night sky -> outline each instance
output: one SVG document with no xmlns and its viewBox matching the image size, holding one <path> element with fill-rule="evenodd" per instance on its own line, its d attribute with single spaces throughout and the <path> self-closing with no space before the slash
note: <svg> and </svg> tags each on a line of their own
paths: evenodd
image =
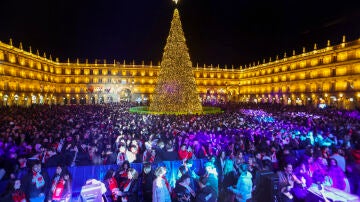
<svg viewBox="0 0 360 202">
<path fill-rule="evenodd" d="M 316 0 L 189 0 L 181 0 L 178 5 L 189 50 L 191 59 L 194 65 L 210 64 L 223 66 L 232 64 L 237 67 L 255 61 L 273 58 L 278 54 L 281 58 L 286 50 L 289 56 L 294 48 L 298 54 L 304 45 L 307 50 L 312 50 L 315 42 L 320 48 L 325 46 L 328 39 L 334 44 L 340 43 L 342 35 L 346 35 L 348 41 L 358 39 L 360 35 L 360 5 L 353 0 L 332 1 Z M 0 2 L 0 41 L 8 42 L 11 37 L 16 47 L 21 40 L 26 51 L 31 44 L 34 53 L 38 48 L 42 56 L 44 51 L 54 57 L 59 57 L 61 61 L 66 61 L 68 57 L 74 62 L 78 57 L 82 62 L 87 58 L 91 61 L 98 59 L 106 59 L 111 62 L 115 59 L 122 62 L 124 59 L 129 62 L 133 60 L 139 65 L 143 59 L 147 65 L 152 60 L 154 64 L 161 60 L 163 50 L 169 29 L 174 7 L 174 3 L 170 0 L 40 0 L 31 1 L 26 0 L 10 0 Z"/>
</svg>

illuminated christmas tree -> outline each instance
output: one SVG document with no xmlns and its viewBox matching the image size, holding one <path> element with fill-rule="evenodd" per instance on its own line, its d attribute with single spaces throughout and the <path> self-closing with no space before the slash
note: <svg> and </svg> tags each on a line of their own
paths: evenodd
<svg viewBox="0 0 360 202">
<path fill-rule="evenodd" d="M 155 112 L 177 114 L 175 113 L 183 114 L 198 113 L 202 111 L 201 103 L 196 88 L 196 84 L 193 72 L 192 63 L 188 51 L 185 38 L 182 27 L 178 10 L 175 8 L 170 30 L 164 50 L 156 87 L 152 102 L 150 104 L 150 110 Z"/>
</svg>

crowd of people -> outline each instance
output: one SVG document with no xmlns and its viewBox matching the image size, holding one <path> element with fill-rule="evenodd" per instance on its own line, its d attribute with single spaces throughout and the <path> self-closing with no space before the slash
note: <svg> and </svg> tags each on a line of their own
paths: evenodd
<svg viewBox="0 0 360 202">
<path fill-rule="evenodd" d="M 360 196 L 360 113 L 356 111 L 351 112 L 337 109 L 319 109 L 311 107 L 287 106 L 272 104 L 230 104 L 222 105 L 224 112 L 216 115 L 143 115 L 129 112 L 130 103 L 117 103 L 115 104 L 88 105 L 13 107 L 0 108 L 0 180 L 9 180 L 9 186 L 0 197 L 9 201 L 27 201 L 28 199 L 44 201 L 63 201 L 70 200 L 72 194 L 71 181 L 76 180 L 66 168 L 73 166 L 118 164 L 119 170 L 109 170 L 102 181 L 107 189 L 103 200 L 110 201 L 179 201 L 183 202 L 198 201 L 256 201 L 256 193 L 259 193 L 257 173 L 263 171 L 273 171 L 279 174 L 279 192 L 276 197 L 283 201 L 303 201 L 306 197 L 308 188 L 320 185 L 329 186 Z M 157 162 L 182 160 L 175 186 L 171 186 L 165 176 L 166 168 L 161 166 L 154 169 L 151 165 Z M 197 173 L 191 167 L 193 159 L 206 159 L 205 172 Z M 143 163 L 143 171 L 139 172 L 130 167 L 130 163 Z M 50 178 L 43 168 L 56 167 L 56 174 Z M 302 156 L 294 156 L 295 149 L 304 151 Z"/>
</svg>

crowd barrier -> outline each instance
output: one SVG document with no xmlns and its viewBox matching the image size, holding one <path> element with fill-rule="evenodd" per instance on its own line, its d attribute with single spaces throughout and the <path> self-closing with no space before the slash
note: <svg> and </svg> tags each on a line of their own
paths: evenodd
<svg viewBox="0 0 360 202">
<path fill-rule="evenodd" d="M 119 165 L 93 165 L 91 166 L 80 166 L 68 167 L 68 169 L 71 174 L 73 179 L 72 182 L 72 187 L 73 195 L 77 196 L 80 192 L 83 185 L 84 186 L 87 180 L 94 179 L 102 181 L 107 171 L 111 168 L 115 170 L 119 169 Z M 181 161 L 163 161 L 161 162 L 151 164 L 153 169 L 155 169 L 160 166 L 164 166 L 167 168 L 167 172 L 166 176 L 171 186 L 174 188 L 178 173 L 178 168 L 184 163 Z M 197 159 L 193 161 L 193 165 L 192 169 L 197 173 L 204 173 L 204 164 L 206 163 L 207 159 Z M 129 167 L 136 169 L 140 174 L 142 171 L 143 163 L 131 163 Z M 56 168 L 52 167 L 47 169 L 50 178 L 53 178 Z M 7 182 L 3 180 L 0 184 L 0 193 L 4 192 Z"/>
<path fill-rule="evenodd" d="M 107 171 L 111 168 L 118 171 L 119 165 L 99 165 L 97 166 L 84 166 L 70 167 L 68 168 L 73 178 L 73 192 L 78 194 L 81 190 L 81 187 L 85 184 L 88 179 L 92 179 L 103 180 L 104 177 Z M 171 186 L 174 188 L 178 172 L 178 168 L 184 163 L 181 161 L 162 161 L 164 162 L 152 163 L 152 168 L 155 169 L 160 166 L 164 166 L 167 168 L 167 172 L 166 176 Z M 193 166 L 192 170 L 193 170 L 197 173 L 204 171 L 204 164 L 207 160 L 203 159 L 193 160 Z M 136 169 L 140 175 L 142 171 L 143 163 L 131 163 L 129 167 Z M 54 175 L 56 168 L 48 168 L 47 170 L 50 177 Z"/>
<path fill-rule="evenodd" d="M 73 193 L 76 194 L 80 193 L 81 187 L 85 184 L 88 179 L 92 179 L 103 180 L 104 177 L 107 171 L 111 168 L 118 171 L 119 165 L 93 165 L 91 166 L 81 166 L 67 167 L 72 175 L 73 179 L 72 185 Z M 174 188 L 177 177 L 178 168 L 182 165 L 183 161 L 161 161 L 163 162 L 152 163 L 153 170 L 160 166 L 164 166 L 167 168 L 167 172 L 166 176 L 171 186 Z M 204 172 L 204 163 L 206 163 L 207 159 L 197 159 L 193 161 L 193 166 L 192 170 L 196 173 L 200 174 Z M 130 166 L 138 171 L 140 175 L 142 170 L 143 164 L 141 163 L 131 163 Z M 293 153 L 299 160 L 303 154 L 304 154 L 305 150 L 294 150 Z M 8 182 L 6 181 L 0 181 L 0 194 L 4 191 Z M 50 179 L 54 175 L 56 168 L 52 167 L 47 169 Z M 245 155 L 245 159 L 247 159 L 249 155 Z"/>
</svg>

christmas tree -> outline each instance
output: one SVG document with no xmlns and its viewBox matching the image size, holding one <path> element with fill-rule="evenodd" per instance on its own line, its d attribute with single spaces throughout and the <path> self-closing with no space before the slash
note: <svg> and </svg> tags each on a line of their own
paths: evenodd
<svg viewBox="0 0 360 202">
<path fill-rule="evenodd" d="M 152 102 L 150 104 L 150 111 L 168 114 L 183 114 L 200 113 L 202 109 L 201 103 L 196 89 L 196 85 L 191 62 L 182 27 L 178 10 L 175 9 L 168 38 L 165 46 L 157 82 Z"/>
</svg>

